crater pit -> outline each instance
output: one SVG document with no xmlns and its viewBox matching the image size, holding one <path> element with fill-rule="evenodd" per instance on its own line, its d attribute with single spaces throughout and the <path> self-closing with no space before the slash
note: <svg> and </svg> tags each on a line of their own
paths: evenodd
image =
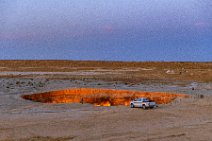
<svg viewBox="0 0 212 141">
<path fill-rule="evenodd" d="M 125 90 L 104 89 L 88 88 L 77 88 L 75 89 L 70 89 L 54 91 L 35 94 L 27 95 L 22 95 L 22 98 L 33 101 L 37 102 L 48 103 L 88 103 L 93 104 L 96 106 L 106 106 L 129 105 L 130 101 L 136 98 L 143 97 L 149 98 L 149 99 L 154 101 L 158 104 L 167 104 L 169 103 L 177 98 L 186 98 L 189 96 L 185 94 L 175 94 L 163 92 L 145 92 L 141 91 Z"/>
</svg>

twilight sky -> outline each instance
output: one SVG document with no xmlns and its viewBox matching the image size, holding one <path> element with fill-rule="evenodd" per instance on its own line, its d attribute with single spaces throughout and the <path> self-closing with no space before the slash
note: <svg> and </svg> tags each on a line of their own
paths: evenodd
<svg viewBox="0 0 212 141">
<path fill-rule="evenodd" d="M 131 61 L 212 61 L 212 0 L 0 0 L 0 59 L 56 59 L 79 60 L 108 60 Z"/>
</svg>

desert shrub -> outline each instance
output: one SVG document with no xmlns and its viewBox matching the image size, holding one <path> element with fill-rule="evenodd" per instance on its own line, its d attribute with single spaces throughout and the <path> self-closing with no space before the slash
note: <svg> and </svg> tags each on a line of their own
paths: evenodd
<svg viewBox="0 0 212 141">
<path fill-rule="evenodd" d="M 22 83 L 21 81 L 21 84 L 25 84 L 24 80 Z"/>
<path fill-rule="evenodd" d="M 202 99 L 204 98 L 204 95 L 200 94 L 202 95 L 198 96 Z"/>
<path fill-rule="evenodd" d="M 30 81 L 29 80 L 28 85 L 32 85 L 31 86 L 34 84 Z"/>
<path fill-rule="evenodd" d="M 20 81 L 17 81 L 16 84 L 19 85 L 20 83 Z"/>
</svg>

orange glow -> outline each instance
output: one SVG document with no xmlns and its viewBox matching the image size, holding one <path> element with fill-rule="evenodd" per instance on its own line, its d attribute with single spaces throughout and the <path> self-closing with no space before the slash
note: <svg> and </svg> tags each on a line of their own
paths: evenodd
<svg viewBox="0 0 212 141">
<path fill-rule="evenodd" d="M 104 106 L 108 107 L 111 106 L 111 103 L 108 101 L 104 102 L 103 102 L 96 104 L 98 103 L 94 103 L 95 106 Z"/>
<path fill-rule="evenodd" d="M 144 97 L 149 98 L 149 99 L 154 101 L 158 104 L 166 104 L 179 97 L 180 98 L 187 98 L 188 96 L 189 95 L 181 94 L 174 94 L 162 92 L 144 92 L 140 91 L 124 90 L 103 89 L 88 88 L 81 88 L 77 89 L 70 89 L 43 93 L 28 95 L 23 95 L 22 98 L 29 100 L 36 101 L 34 102 L 51 103 L 88 103 L 93 104 L 96 106 L 110 106 L 123 105 L 128 106 L 131 100 L 136 99 L 134 98 Z"/>
</svg>

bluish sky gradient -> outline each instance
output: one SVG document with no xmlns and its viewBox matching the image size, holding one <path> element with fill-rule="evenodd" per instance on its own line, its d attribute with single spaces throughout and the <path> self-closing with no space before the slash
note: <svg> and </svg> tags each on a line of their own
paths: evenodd
<svg viewBox="0 0 212 141">
<path fill-rule="evenodd" d="M 212 61 L 212 0 L 118 0 L 14 0 L 10 1 L 6 0 L 0 0 L 0 59 L 55 59 L 78 60 L 107 60 L 130 61 Z"/>
</svg>

